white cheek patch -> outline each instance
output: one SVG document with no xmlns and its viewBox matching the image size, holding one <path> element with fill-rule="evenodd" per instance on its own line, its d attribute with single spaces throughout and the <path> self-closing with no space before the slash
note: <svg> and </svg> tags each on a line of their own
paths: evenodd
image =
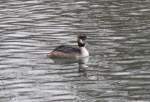
<svg viewBox="0 0 150 102">
<path fill-rule="evenodd" d="M 84 44 L 83 40 L 80 39 L 79 42 L 82 44 Z"/>
</svg>

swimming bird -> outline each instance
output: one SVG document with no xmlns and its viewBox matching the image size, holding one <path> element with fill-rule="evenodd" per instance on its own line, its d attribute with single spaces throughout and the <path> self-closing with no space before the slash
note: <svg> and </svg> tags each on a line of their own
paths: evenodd
<svg viewBox="0 0 150 102">
<path fill-rule="evenodd" d="M 89 56 L 89 53 L 85 46 L 86 44 L 86 42 L 85 42 L 87 38 L 88 37 L 84 34 L 81 34 L 77 36 L 77 42 L 78 46 L 65 45 L 61 45 L 57 47 L 47 55 L 50 57 L 55 58 L 80 58 Z"/>
</svg>

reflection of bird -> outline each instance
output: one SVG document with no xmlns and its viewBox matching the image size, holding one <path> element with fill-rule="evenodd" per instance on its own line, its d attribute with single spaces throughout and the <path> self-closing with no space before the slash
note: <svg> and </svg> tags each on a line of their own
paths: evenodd
<svg viewBox="0 0 150 102">
<path fill-rule="evenodd" d="M 88 51 L 85 47 L 85 41 L 87 37 L 85 37 L 87 36 L 82 34 L 78 36 L 77 43 L 78 43 L 78 47 L 76 47 L 69 45 L 61 45 L 57 47 L 51 52 L 47 55 L 50 57 L 61 58 L 76 58 L 85 57 L 89 56 L 89 52 Z"/>
</svg>

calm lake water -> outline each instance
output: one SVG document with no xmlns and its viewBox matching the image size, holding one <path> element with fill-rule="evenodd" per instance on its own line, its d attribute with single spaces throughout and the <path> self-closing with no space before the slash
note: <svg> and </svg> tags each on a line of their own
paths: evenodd
<svg viewBox="0 0 150 102">
<path fill-rule="evenodd" d="M 150 0 L 0 0 L 0 102 L 150 102 Z M 76 45 L 76 38 L 77 34 L 84 34 L 88 35 L 87 46 L 90 52 L 90 58 L 79 61 L 55 60 L 47 57 L 47 53 L 49 52 L 57 46 L 61 44 L 65 44 Z M 85 64 L 80 62 L 85 61 Z"/>
</svg>

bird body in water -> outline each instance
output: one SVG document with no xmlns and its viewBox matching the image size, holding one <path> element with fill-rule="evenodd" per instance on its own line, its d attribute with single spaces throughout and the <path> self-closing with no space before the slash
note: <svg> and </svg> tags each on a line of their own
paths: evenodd
<svg viewBox="0 0 150 102">
<path fill-rule="evenodd" d="M 87 37 L 85 36 L 87 35 L 85 35 L 81 34 L 83 35 L 78 35 L 77 41 L 78 45 L 77 47 L 69 45 L 61 45 L 55 48 L 53 51 L 48 54 L 49 57 L 58 58 L 78 58 L 85 57 L 89 56 L 89 53 L 85 46 L 85 41 Z"/>
</svg>

